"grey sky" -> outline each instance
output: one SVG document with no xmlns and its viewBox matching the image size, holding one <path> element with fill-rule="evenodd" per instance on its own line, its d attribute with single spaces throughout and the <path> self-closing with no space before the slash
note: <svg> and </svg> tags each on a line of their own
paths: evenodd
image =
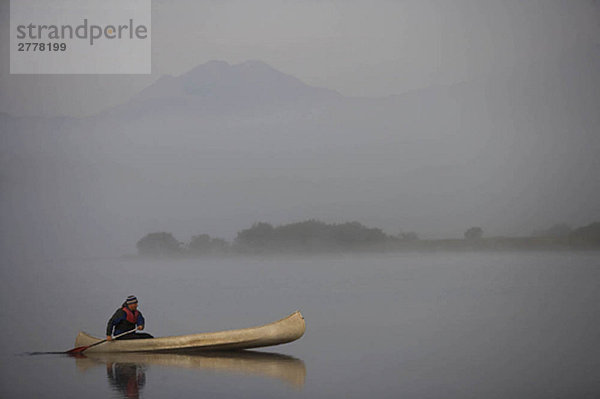
<svg viewBox="0 0 600 399">
<path fill-rule="evenodd" d="M 8 1 L 0 6 L 0 114 L 0 156 L 0 219 L 10 228 L 3 231 L 0 249 L 19 255 L 50 257 L 132 252 L 138 239 L 151 231 L 172 231 L 181 241 L 201 232 L 233 240 L 236 232 L 260 220 L 279 224 L 314 218 L 329 222 L 359 221 L 394 234 L 401 230 L 418 232 L 422 237 L 460 237 L 467 227 L 479 224 L 488 235 L 525 235 L 558 222 L 580 226 L 600 219 L 600 180 L 598 176 L 600 81 L 600 4 L 596 1 L 265 1 L 202 1 L 170 2 L 153 0 L 153 75 L 144 76 L 58 76 L 8 75 Z M 93 115 L 118 104 L 113 110 L 88 118 L 18 118 L 13 115 Z M 343 96 L 305 86 L 296 80 L 337 91 Z"/>
<path fill-rule="evenodd" d="M 564 51 L 583 41 L 600 42 L 600 8 L 597 1 L 423 1 L 283 1 L 277 0 L 239 1 L 153 1 L 153 76 L 17 76 L 8 74 L 8 1 L 4 0 L 0 9 L 2 63 L 0 67 L 0 111 L 16 114 L 43 115 L 85 115 L 122 102 L 163 74 L 179 75 L 199 64 L 215 59 L 236 63 L 251 59 L 259 59 L 310 84 L 330 88 L 350 96 L 384 96 L 440 84 L 448 84 L 509 72 L 516 67 L 523 67 L 535 60 L 554 60 Z"/>
</svg>

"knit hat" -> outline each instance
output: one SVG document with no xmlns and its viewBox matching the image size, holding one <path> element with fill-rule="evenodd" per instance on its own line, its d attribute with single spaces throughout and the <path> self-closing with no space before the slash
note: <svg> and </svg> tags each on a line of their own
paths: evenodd
<svg viewBox="0 0 600 399">
<path fill-rule="evenodd" d="M 138 303 L 137 297 L 133 295 L 131 295 L 127 297 L 126 302 L 127 305 L 132 304 Z"/>
</svg>

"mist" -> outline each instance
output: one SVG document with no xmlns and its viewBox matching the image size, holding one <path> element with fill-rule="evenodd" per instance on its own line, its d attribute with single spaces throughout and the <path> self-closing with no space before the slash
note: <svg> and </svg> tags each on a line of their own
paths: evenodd
<svg viewBox="0 0 600 399">
<path fill-rule="evenodd" d="M 278 0 L 152 1 L 152 73 L 147 75 L 18 75 L 9 73 L 9 1 L 0 1 L 0 278 L 6 284 L 0 292 L 0 318 L 8 321 L 0 345 L 0 397 L 261 397 L 366 397 L 533 398 L 598 396 L 598 331 L 600 219 L 600 3 L 596 1 L 515 0 L 397 1 L 284 1 Z M 83 330 L 87 343 L 111 333 L 110 315 L 132 294 L 138 297 L 145 331 L 162 340 L 146 339 L 150 353 L 130 353 L 127 341 L 118 349 L 99 339 L 93 352 L 82 347 L 75 358 L 64 354 Z M 242 334 L 228 331 L 271 323 L 294 312 L 295 331 L 268 324 L 242 346 L 254 349 L 260 341 L 278 345 L 250 351 L 205 354 L 202 349 L 232 347 L 195 335 L 210 331 L 235 340 Z"/>
<path fill-rule="evenodd" d="M 2 252 L 8 259 L 116 256 L 135 252 L 135 244 L 146 232 L 170 231 L 182 242 L 199 233 L 233 240 L 238 232 L 259 221 L 280 225 L 314 218 L 329 223 L 357 221 L 393 234 L 412 230 L 427 238 L 460 237 L 469 226 L 481 226 L 488 235 L 529 235 L 532 231 L 559 223 L 581 226 L 600 219 L 599 149 L 600 51 L 597 2 L 456 2 L 452 6 L 436 2 L 401 3 L 381 2 L 378 7 L 334 2 L 281 3 L 273 1 L 251 6 L 237 2 L 168 4 L 153 2 L 153 74 L 149 76 L 9 76 L 7 57 L 3 57 L 0 90 Z M 3 2 L 2 19 L 7 22 L 8 6 Z M 1 34 L 7 38 L 8 26 L 3 23 Z"/>
</svg>

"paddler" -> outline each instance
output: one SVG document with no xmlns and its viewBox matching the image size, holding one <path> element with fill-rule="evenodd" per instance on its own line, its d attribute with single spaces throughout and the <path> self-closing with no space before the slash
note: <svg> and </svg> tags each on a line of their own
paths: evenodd
<svg viewBox="0 0 600 399">
<path fill-rule="evenodd" d="M 144 330 L 145 320 L 138 308 L 138 301 L 135 295 L 130 295 L 121 306 L 108 321 L 106 332 L 106 337 L 107 341 L 113 341 L 112 334 L 117 335 L 137 328 L 137 330 Z M 136 332 L 130 333 L 118 338 L 119 340 L 134 339 L 153 338 L 153 336 L 147 333 L 140 333 Z"/>
</svg>

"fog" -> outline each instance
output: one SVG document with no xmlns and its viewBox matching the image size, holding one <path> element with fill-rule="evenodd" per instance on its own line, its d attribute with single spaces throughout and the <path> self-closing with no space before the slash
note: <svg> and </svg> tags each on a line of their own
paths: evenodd
<svg viewBox="0 0 600 399">
<path fill-rule="evenodd" d="M 434 397 L 597 397 L 598 321 L 598 228 L 571 230 L 600 220 L 600 3 L 596 1 L 286 1 L 280 0 L 152 1 L 152 75 L 9 75 L 9 2 L 0 0 L 0 276 L 6 287 L 0 291 L 0 317 L 8 323 L 0 344 L 0 397 L 191 397 L 201 393 L 226 397 Z M 78 330 L 102 337 L 109 317 L 130 293 L 139 296 L 149 332 L 158 337 L 247 327 L 268 323 L 300 308 L 308 328 L 299 341 L 258 352 L 207 357 L 176 354 L 103 357 L 23 356 L 23 352 L 68 350 Z M 531 237 L 533 231 L 558 232 L 559 238 Z M 172 245 L 167 252 L 153 241 L 157 236 Z M 265 241 L 255 240 L 265 230 L 275 232 Z"/>
<path fill-rule="evenodd" d="M 8 74 L 8 40 L 2 40 L 0 95 L 2 254 L 9 261 L 134 254 L 136 242 L 149 231 L 171 231 L 181 242 L 201 233 L 232 240 L 239 231 L 258 221 L 280 224 L 310 219 L 338 223 L 355 220 L 391 234 L 409 230 L 428 238 L 460 237 L 469 226 L 481 226 L 486 235 L 524 235 L 559 222 L 582 226 L 600 218 L 599 150 L 600 35 L 598 2 L 391 2 L 364 5 L 358 2 L 219 2 L 183 2 L 175 4 L 153 1 L 153 74 L 149 76 L 21 76 Z M 8 38 L 8 3 L 2 2 L 2 38 Z"/>
</svg>

